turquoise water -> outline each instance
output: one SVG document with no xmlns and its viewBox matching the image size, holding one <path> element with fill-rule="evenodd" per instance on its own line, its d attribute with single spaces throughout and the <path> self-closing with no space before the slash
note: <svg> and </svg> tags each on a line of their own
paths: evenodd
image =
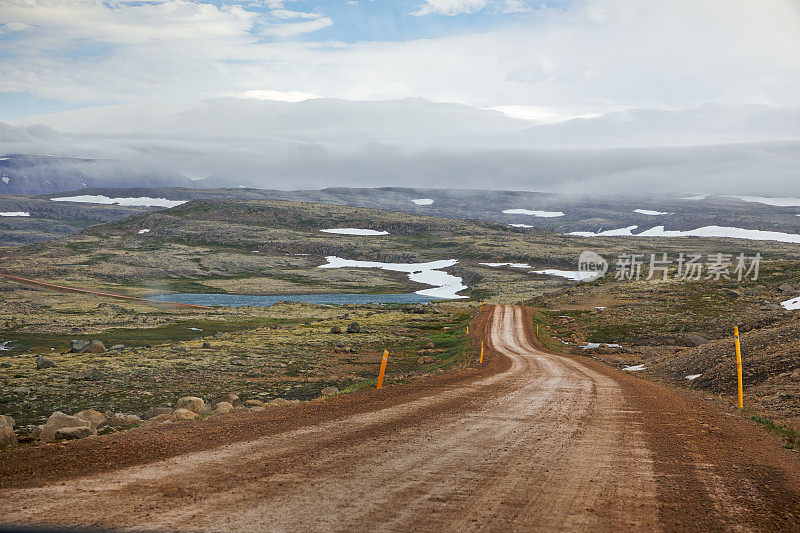
<svg viewBox="0 0 800 533">
<path fill-rule="evenodd" d="M 180 293 L 151 296 L 147 297 L 152 300 L 208 306 L 218 306 L 239 307 L 243 306 L 262 307 L 268 307 L 284 301 L 335 305 L 357 305 L 387 303 L 399 304 L 424 303 L 439 300 L 438 298 L 433 298 L 412 293 L 408 294 L 315 294 L 293 295 L 246 295 L 222 294 Z"/>
</svg>

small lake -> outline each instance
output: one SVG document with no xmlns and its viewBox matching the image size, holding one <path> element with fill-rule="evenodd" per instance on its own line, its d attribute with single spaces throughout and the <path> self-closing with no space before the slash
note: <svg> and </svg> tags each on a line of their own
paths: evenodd
<svg viewBox="0 0 800 533">
<path fill-rule="evenodd" d="M 407 304 L 424 303 L 442 300 L 438 298 L 434 298 L 413 293 L 401 294 L 333 294 L 271 295 L 205 294 L 201 293 L 177 293 L 151 296 L 146 298 L 160 301 L 208 306 L 216 306 L 239 307 L 243 306 L 262 307 L 269 307 L 280 302 L 298 302 L 314 304 L 333 305 L 399 304 Z"/>
</svg>

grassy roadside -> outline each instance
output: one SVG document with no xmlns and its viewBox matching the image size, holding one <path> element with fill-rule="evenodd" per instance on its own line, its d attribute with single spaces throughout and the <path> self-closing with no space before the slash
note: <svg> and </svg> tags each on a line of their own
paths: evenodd
<svg viewBox="0 0 800 533">
<path fill-rule="evenodd" d="M 414 380 L 421 375 L 468 366 L 479 356 L 465 332 L 474 309 L 468 304 L 369 306 L 322 306 L 283 303 L 269 308 L 227 309 L 186 313 L 148 308 L 144 313 L 121 313 L 122 306 L 98 312 L 96 301 L 82 311 L 81 303 L 90 300 L 81 295 L 58 295 L 58 299 L 71 298 L 74 304 L 69 313 L 54 313 L 50 306 L 29 307 L 26 324 L 0 330 L 0 339 L 13 341 L 18 350 L 0 352 L 0 413 L 12 416 L 22 426 L 39 424 L 55 410 L 71 413 L 87 408 L 135 413 L 170 404 L 183 395 L 197 395 L 209 400 L 234 391 L 244 399 L 270 400 L 276 398 L 307 400 L 319 397 L 322 389 L 335 386 L 344 393 L 374 386 L 383 349 L 389 349 L 390 357 L 384 382 L 387 386 Z M 70 339 L 101 339 L 107 347 L 120 343 L 126 347 L 99 354 L 67 353 Z M 36 356 L 43 355 L 57 364 L 54 368 L 36 369 Z M 360 326 L 359 333 L 332 333 L 332 328 L 343 330 L 356 321 Z M 135 318 L 133 323 L 119 328 L 117 322 Z"/>
</svg>

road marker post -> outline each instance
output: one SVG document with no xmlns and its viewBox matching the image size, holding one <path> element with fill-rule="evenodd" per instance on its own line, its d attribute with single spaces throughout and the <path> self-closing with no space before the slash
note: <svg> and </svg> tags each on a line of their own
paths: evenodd
<svg viewBox="0 0 800 533">
<path fill-rule="evenodd" d="M 484 353 L 484 341 L 481 341 L 481 347 L 480 358 L 479 363 L 482 364 Z"/>
<path fill-rule="evenodd" d="M 738 390 L 738 405 L 740 409 L 743 409 L 743 387 L 742 368 L 740 338 L 738 326 L 734 326 L 735 345 L 737 372 Z"/>
<path fill-rule="evenodd" d="M 381 389 L 382 387 L 384 375 L 386 367 L 388 360 L 388 350 L 384 350 L 380 369 L 377 384 L 377 389 Z"/>
<path fill-rule="evenodd" d="M 466 334 L 469 335 L 469 327 L 467 324 L 466 329 Z"/>
</svg>

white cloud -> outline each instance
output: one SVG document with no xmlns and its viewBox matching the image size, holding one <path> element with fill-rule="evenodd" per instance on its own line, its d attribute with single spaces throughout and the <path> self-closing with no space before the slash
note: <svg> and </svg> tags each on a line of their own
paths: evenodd
<svg viewBox="0 0 800 533">
<path fill-rule="evenodd" d="M 319 96 L 311 93 L 306 93 L 295 91 L 258 90 L 248 90 L 250 91 L 245 91 L 240 95 L 246 98 L 253 98 L 261 100 L 268 100 L 286 102 L 297 102 L 315 98 L 319 98 Z"/>
<path fill-rule="evenodd" d="M 149 3 L 104 3 L 86 0 L 0 1 L 0 20 L 19 31 L 6 30 L 0 62 L 0 92 L 25 92 L 70 102 L 95 101 L 122 103 L 156 98 L 192 101 L 208 97 L 260 91 L 307 94 L 355 100 L 415 97 L 497 107 L 521 117 L 525 109 L 547 121 L 632 107 L 665 108 L 687 107 L 706 102 L 753 102 L 800 107 L 800 31 L 800 13 L 794 0 L 769 0 L 757 4 L 747 0 L 675 0 L 666 4 L 625 0 L 587 0 L 565 8 L 536 7 L 536 12 L 520 14 L 513 23 L 493 30 L 406 41 L 368 42 L 292 42 L 292 36 L 330 26 L 333 22 L 322 14 L 288 10 L 289 2 L 266 2 L 272 10 L 259 14 L 234 5 L 198 4 L 184 0 Z M 480 0 L 438 0 L 421 4 L 419 10 L 445 13 L 522 8 L 533 3 Z"/>
<path fill-rule="evenodd" d="M 473 13 L 483 9 L 489 4 L 488 0 L 424 0 L 424 3 L 416 11 L 412 12 L 413 15 L 422 16 L 433 14 L 446 15 L 455 15 Z"/>
</svg>

